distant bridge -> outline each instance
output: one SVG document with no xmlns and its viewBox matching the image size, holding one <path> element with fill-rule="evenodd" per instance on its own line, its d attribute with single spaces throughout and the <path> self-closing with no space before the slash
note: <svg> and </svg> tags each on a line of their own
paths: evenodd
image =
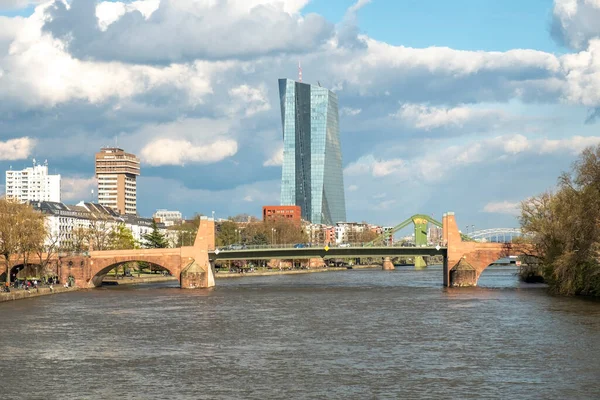
<svg viewBox="0 0 600 400">
<path fill-rule="evenodd" d="M 522 232 L 521 229 L 515 228 L 494 228 L 490 229 L 480 230 L 467 234 L 468 237 L 474 240 L 478 240 L 485 239 L 489 241 L 500 242 L 511 242 L 513 237 L 518 236 L 522 236 Z M 505 240 L 508 238 L 510 240 Z M 502 238 L 502 240 L 499 239 Z"/>
</svg>

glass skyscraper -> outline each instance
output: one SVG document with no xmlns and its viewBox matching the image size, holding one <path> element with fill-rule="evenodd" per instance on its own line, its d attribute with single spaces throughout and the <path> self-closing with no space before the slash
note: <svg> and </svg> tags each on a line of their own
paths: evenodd
<svg viewBox="0 0 600 400">
<path fill-rule="evenodd" d="M 337 95 L 328 89 L 287 79 L 280 79 L 279 84 L 284 144 L 281 193 L 281 205 L 297 205 L 301 207 L 302 218 L 313 223 L 332 224 L 346 220 L 345 198 L 343 180 Z"/>
</svg>

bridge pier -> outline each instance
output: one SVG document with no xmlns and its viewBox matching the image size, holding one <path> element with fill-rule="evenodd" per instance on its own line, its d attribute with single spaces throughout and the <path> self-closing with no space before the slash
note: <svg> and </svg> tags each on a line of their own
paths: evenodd
<svg viewBox="0 0 600 400">
<path fill-rule="evenodd" d="M 180 287 L 186 289 L 193 289 L 207 287 L 205 282 L 206 282 L 208 271 L 204 268 L 199 265 L 196 261 L 194 261 L 184 268 L 184 269 L 181 273 L 180 283 Z"/>
<path fill-rule="evenodd" d="M 444 260 L 443 276 L 444 282 L 444 286 L 448 287 L 463 286 L 476 286 L 481 273 L 491 264 L 498 259 L 509 255 L 507 250 L 504 244 L 471 242 L 462 240 L 455 218 L 454 213 L 450 212 L 443 215 L 443 238 L 445 243 L 447 243 L 447 255 Z"/>
<path fill-rule="evenodd" d="M 415 256 L 414 259 L 414 265 L 416 269 L 423 269 L 427 267 L 427 263 L 424 258 L 423 256 Z"/>
<path fill-rule="evenodd" d="M 382 269 L 385 270 L 395 270 L 395 267 L 393 263 L 392 262 L 390 257 L 385 257 L 383 262 Z"/>
</svg>

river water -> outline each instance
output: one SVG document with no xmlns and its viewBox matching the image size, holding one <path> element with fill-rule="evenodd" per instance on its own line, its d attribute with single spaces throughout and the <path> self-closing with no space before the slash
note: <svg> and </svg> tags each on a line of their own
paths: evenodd
<svg viewBox="0 0 600 400">
<path fill-rule="evenodd" d="M 491 267 L 483 273 L 479 288 L 447 290 L 441 287 L 442 268 L 434 266 L 420 272 L 406 266 L 393 271 L 367 270 L 217 280 L 217 287 L 211 290 L 183 291 L 170 284 L 111 287 L 0 304 L 0 399 L 448 399 L 600 399 L 600 302 L 576 298 L 552 297 L 540 286 L 519 284 L 511 267 Z"/>
</svg>

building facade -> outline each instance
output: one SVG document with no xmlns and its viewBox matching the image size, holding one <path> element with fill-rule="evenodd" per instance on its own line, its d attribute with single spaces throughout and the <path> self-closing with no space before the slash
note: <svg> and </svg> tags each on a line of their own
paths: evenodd
<svg viewBox="0 0 600 400">
<path fill-rule="evenodd" d="M 171 211 L 164 209 L 159 209 L 153 214 L 153 218 L 159 222 L 163 223 L 166 226 L 172 226 L 181 224 L 183 221 L 182 213 L 178 211 Z"/>
<path fill-rule="evenodd" d="M 302 219 L 318 224 L 326 224 L 330 225 L 346 220 L 345 198 L 344 193 L 337 95 L 329 90 L 320 86 L 311 85 L 287 79 L 279 79 L 279 86 L 284 147 L 281 193 L 281 205 L 296 205 L 301 207 Z"/>
<path fill-rule="evenodd" d="M 126 153 L 123 149 L 117 148 L 102 148 L 100 152 L 95 154 L 95 171 L 98 182 L 98 203 L 104 206 L 109 207 L 117 211 L 123 215 L 137 215 L 137 194 L 136 177 L 140 175 L 140 161 L 134 154 Z"/>
<path fill-rule="evenodd" d="M 303 227 L 307 235 L 309 243 L 312 245 L 331 245 L 336 243 L 336 229 L 334 226 L 330 226 L 322 224 L 308 224 Z"/>
<path fill-rule="evenodd" d="M 81 230 L 90 230 L 95 231 L 95 240 L 108 241 L 110 232 L 121 224 L 131 231 L 134 240 L 142 246 L 144 242 L 144 235 L 151 233 L 153 220 L 149 218 L 142 218 L 131 215 L 120 215 L 112 209 L 96 203 L 81 202 L 75 205 L 69 205 L 59 202 L 30 202 L 32 207 L 45 215 L 47 227 L 49 231 L 46 240 L 46 245 L 51 245 L 62 251 L 70 251 L 75 248 L 81 247 Z M 158 225 L 159 231 L 170 238 L 169 233 L 163 223 Z M 101 242 L 99 247 L 105 250 Z"/>
<path fill-rule="evenodd" d="M 275 220 L 278 218 L 281 218 L 299 223 L 301 222 L 301 207 L 293 205 L 289 205 L 285 206 L 263 206 L 263 222 Z"/>
<path fill-rule="evenodd" d="M 22 202 L 33 201 L 46 201 L 61 202 L 61 175 L 48 175 L 48 165 L 47 160 L 43 165 L 37 164 L 35 158 L 32 166 L 19 171 L 15 170 L 6 171 L 6 177 L 5 186 L 7 198 Z"/>
</svg>

